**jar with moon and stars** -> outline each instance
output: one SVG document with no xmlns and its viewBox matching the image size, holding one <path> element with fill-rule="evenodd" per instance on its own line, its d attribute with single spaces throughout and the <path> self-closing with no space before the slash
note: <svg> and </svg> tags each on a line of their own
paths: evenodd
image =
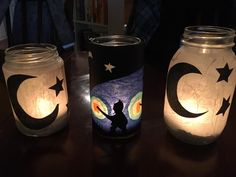
<svg viewBox="0 0 236 177">
<path fill-rule="evenodd" d="M 190 26 L 185 28 L 183 35 L 182 45 L 175 54 L 170 62 L 167 76 L 165 96 L 164 111 L 164 120 L 170 132 L 177 138 L 187 143 L 197 145 L 204 145 L 214 142 L 222 133 L 226 125 L 234 93 L 236 78 L 236 64 L 235 55 L 232 49 L 234 43 L 235 31 L 229 28 L 214 26 Z"/>
<path fill-rule="evenodd" d="M 54 45 L 48 44 L 23 44 L 14 46 L 5 50 L 5 62 L 3 65 L 3 71 L 6 83 L 16 125 L 20 132 L 28 136 L 47 136 L 63 128 L 67 124 L 68 114 L 68 98 L 66 80 L 63 60 L 58 55 L 57 49 Z"/>
</svg>

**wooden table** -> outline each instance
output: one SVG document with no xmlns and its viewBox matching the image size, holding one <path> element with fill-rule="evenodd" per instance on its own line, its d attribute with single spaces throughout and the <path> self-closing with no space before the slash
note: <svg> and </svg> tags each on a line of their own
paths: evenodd
<svg viewBox="0 0 236 177">
<path fill-rule="evenodd" d="M 67 57 L 66 64 L 68 80 L 69 80 L 70 111 L 69 124 L 65 129 L 51 136 L 42 138 L 31 138 L 20 134 L 16 128 L 8 99 L 4 81 L 1 76 L 0 85 L 0 177 L 98 177 L 185 177 L 236 177 L 236 100 L 233 101 L 227 125 L 222 135 L 215 143 L 205 146 L 194 146 L 185 144 L 172 137 L 168 132 L 163 119 L 163 106 L 165 82 L 165 77 L 166 73 L 160 71 L 153 65 L 145 64 L 143 108 L 143 118 L 141 130 L 139 135 L 131 139 L 120 141 L 114 141 L 103 139 L 92 133 L 91 113 L 89 107 L 89 103 L 86 99 L 86 94 L 88 97 L 88 72 L 86 54 L 81 53 L 81 57 Z"/>
</svg>

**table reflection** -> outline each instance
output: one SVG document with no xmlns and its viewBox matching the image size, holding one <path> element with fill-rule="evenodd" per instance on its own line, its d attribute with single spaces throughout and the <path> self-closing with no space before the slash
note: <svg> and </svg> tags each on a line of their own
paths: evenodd
<svg viewBox="0 0 236 177">
<path fill-rule="evenodd" d="M 134 137 L 130 139 L 104 139 L 95 134 L 93 136 L 93 175 L 94 177 L 98 177 L 103 176 L 103 177 L 118 176 L 122 176 L 137 177 L 139 173 L 139 166 L 138 159 L 141 153 L 140 146 L 139 136 Z"/>
<path fill-rule="evenodd" d="M 76 95 L 73 95 L 73 99 L 74 98 L 76 97 L 78 101 L 78 104 L 82 104 L 89 107 L 90 103 L 90 99 L 89 84 L 89 74 L 86 74 L 81 76 L 76 80 L 75 80 L 71 86 L 72 91 L 73 90 L 75 90 L 77 91 L 72 93 Z"/>
<path fill-rule="evenodd" d="M 169 166 L 169 167 L 173 173 L 174 170 L 175 172 L 183 177 L 190 177 L 188 176 L 197 177 L 204 177 L 215 176 L 212 174 L 215 174 L 215 169 L 217 168 L 218 162 L 218 151 L 216 143 L 211 144 L 207 146 L 196 146 L 185 144 L 175 139 L 168 133 L 167 133 L 166 137 L 162 143 L 160 144 L 159 151 L 159 155 L 160 159 L 165 166 Z"/>
</svg>

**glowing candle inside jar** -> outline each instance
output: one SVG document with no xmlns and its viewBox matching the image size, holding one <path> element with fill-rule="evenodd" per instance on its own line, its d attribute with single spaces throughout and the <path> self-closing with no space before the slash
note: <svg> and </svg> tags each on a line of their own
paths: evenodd
<svg viewBox="0 0 236 177">
<path fill-rule="evenodd" d="M 42 98 L 38 98 L 36 102 L 36 107 L 35 111 L 36 109 L 36 114 L 35 118 L 39 118 L 39 119 L 51 113 L 54 108 L 55 108 L 55 104 L 54 104 L 50 101 L 46 99 Z"/>
<path fill-rule="evenodd" d="M 176 137 L 187 143 L 202 145 L 211 143 L 221 134 L 226 124 L 234 92 L 236 80 L 236 69 L 235 56 L 231 48 L 234 44 L 235 31 L 231 29 L 221 27 L 201 26 L 202 27 L 195 26 L 191 27 L 187 27 L 184 33 L 183 44 L 173 57 L 170 63 L 168 73 L 165 97 L 164 114 L 165 121 L 171 133 Z"/>
<path fill-rule="evenodd" d="M 8 90 L 12 108 L 17 127 L 23 134 L 30 136 L 47 136 L 63 128 L 67 123 L 68 98 L 67 91 L 63 60 L 59 57 L 55 46 L 48 44 L 27 44 L 23 45 L 15 46 L 6 50 L 6 61 L 3 66 L 3 70 Z"/>
</svg>

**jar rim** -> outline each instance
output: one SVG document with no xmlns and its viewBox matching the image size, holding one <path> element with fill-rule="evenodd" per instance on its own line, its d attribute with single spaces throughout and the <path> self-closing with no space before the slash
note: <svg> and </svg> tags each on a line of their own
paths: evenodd
<svg viewBox="0 0 236 177">
<path fill-rule="evenodd" d="M 191 45 L 198 46 L 200 45 L 206 47 L 215 47 L 217 48 L 230 47 L 234 46 L 234 44 L 235 30 L 230 28 L 217 26 L 189 26 L 184 29 L 183 39 L 182 42 Z"/>
<path fill-rule="evenodd" d="M 195 33 L 193 34 L 206 35 L 203 37 L 215 38 L 226 37 L 224 36 L 231 37 L 229 36 L 234 37 L 235 35 L 235 30 L 230 28 L 217 26 L 189 26 L 185 28 L 184 34 L 190 34 Z"/>
<path fill-rule="evenodd" d="M 57 56 L 57 47 L 54 45 L 47 43 L 29 43 L 25 44 L 21 44 L 10 47 L 6 49 L 5 50 L 5 58 L 6 62 L 23 63 L 36 63 L 48 60 L 48 59 L 56 54 Z"/>
<path fill-rule="evenodd" d="M 26 44 L 21 44 L 10 47 L 5 50 L 5 54 L 8 55 L 8 54 L 12 55 L 23 54 L 24 51 L 25 53 L 26 51 L 26 55 L 29 51 L 30 52 L 32 53 L 32 49 L 37 49 L 35 48 L 41 49 L 39 48 L 43 49 L 47 49 L 43 51 L 42 52 L 42 53 L 50 51 L 56 50 L 56 46 L 53 45 L 48 43 L 28 43 Z M 25 50 L 23 51 L 22 51 L 22 53 L 16 53 L 12 51 L 17 51 L 19 50 Z"/>
<path fill-rule="evenodd" d="M 143 41 L 140 38 L 132 36 L 124 35 L 106 35 L 108 36 L 103 36 L 92 38 L 89 39 L 92 44 L 104 46 L 111 47 L 123 46 L 136 45 L 141 43 Z"/>
</svg>

